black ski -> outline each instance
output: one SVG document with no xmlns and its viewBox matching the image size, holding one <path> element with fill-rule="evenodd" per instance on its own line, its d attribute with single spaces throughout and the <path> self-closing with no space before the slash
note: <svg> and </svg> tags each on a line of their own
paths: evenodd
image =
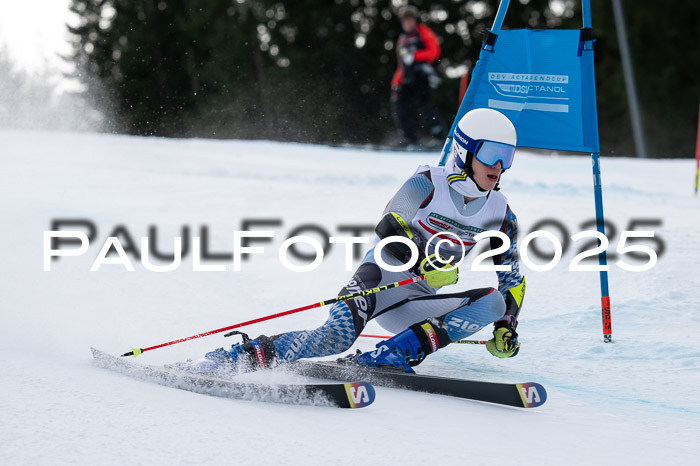
<svg viewBox="0 0 700 466">
<path fill-rule="evenodd" d="M 545 403 L 547 394 L 543 386 L 537 383 L 499 383 L 451 378 L 427 375 L 410 374 L 394 369 L 381 369 L 364 367 L 352 362 L 340 362 L 325 361 L 321 362 L 301 361 L 294 362 L 290 366 L 294 372 L 307 376 L 341 381 L 346 380 L 364 380 L 376 386 L 403 389 L 438 394 L 517 407 L 531 408 L 539 406 Z"/>
<path fill-rule="evenodd" d="M 95 349 L 91 348 L 95 363 L 100 367 L 115 371 L 131 377 L 156 383 L 161 385 L 208 395 L 243 400 L 270 402 L 299 405 L 330 406 L 345 408 L 359 408 L 367 406 L 373 402 L 375 397 L 374 387 L 366 382 L 357 382 L 330 384 L 308 384 L 278 385 L 255 383 L 245 383 L 211 377 L 192 375 L 160 367 L 137 364 Z"/>
</svg>

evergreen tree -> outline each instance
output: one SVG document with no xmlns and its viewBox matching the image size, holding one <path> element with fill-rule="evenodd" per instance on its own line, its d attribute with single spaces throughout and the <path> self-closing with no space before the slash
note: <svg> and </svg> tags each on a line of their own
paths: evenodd
<svg viewBox="0 0 700 466">
<path fill-rule="evenodd" d="M 320 142 L 380 142 L 395 131 L 389 115 L 389 84 L 396 65 L 395 43 L 401 31 L 396 15 L 403 0 L 73 0 L 70 7 L 81 19 L 79 26 L 70 29 L 74 36 L 73 60 L 88 91 L 102 96 L 127 133 L 175 136 L 258 138 Z M 697 43 L 700 4 L 677 1 L 672 8 L 660 9 L 649 0 L 625 1 L 625 10 L 650 154 L 691 155 L 699 85 L 693 79 L 699 51 L 689 45 Z M 436 65 L 444 82 L 433 97 L 446 122 L 452 121 L 458 106 L 459 75 L 476 64 L 484 31 L 492 25 L 499 0 L 412 0 L 422 12 L 422 19 L 439 37 L 443 55 Z M 609 2 L 592 1 L 601 151 L 629 155 L 633 148 L 626 97 L 612 12 Z M 504 25 L 508 28 L 581 28 L 579 0 L 512 0 Z M 692 100 L 686 97 L 683 81 L 692 83 Z"/>
</svg>

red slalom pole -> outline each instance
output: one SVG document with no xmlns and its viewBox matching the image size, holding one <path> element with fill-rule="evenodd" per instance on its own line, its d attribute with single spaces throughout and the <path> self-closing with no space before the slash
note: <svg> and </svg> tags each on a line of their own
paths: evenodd
<svg viewBox="0 0 700 466">
<path fill-rule="evenodd" d="M 133 356 L 135 357 L 144 352 L 183 342 L 238 328 L 249 325 L 269 320 L 314 308 L 316 308 L 342 301 L 372 294 L 389 289 L 411 284 L 425 279 L 425 275 L 420 275 L 415 277 L 370 289 L 360 291 L 298 308 L 263 317 L 251 320 L 226 327 L 214 330 L 149 347 L 145 348 L 132 348 L 132 351 L 126 353 L 120 356 Z"/>
<path fill-rule="evenodd" d="M 696 197 L 698 193 L 698 183 L 700 175 L 700 111 L 699 111 L 697 136 L 696 143 L 696 164 L 695 183 L 694 185 Z"/>
<path fill-rule="evenodd" d="M 470 80 L 470 72 L 468 69 L 467 72 L 460 77 L 460 86 L 459 93 L 458 106 L 461 104 L 468 87 Z"/>
</svg>

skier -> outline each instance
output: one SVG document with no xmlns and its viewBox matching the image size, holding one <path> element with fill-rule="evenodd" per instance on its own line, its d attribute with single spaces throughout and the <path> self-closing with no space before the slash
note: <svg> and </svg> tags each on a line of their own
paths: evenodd
<svg viewBox="0 0 700 466">
<path fill-rule="evenodd" d="M 374 319 L 387 330 L 398 334 L 377 344 L 377 350 L 349 357 L 355 363 L 370 367 L 387 366 L 409 372 L 428 355 L 493 323 L 493 337 L 486 345 L 487 351 L 499 358 L 514 357 L 520 349 L 516 329 L 525 289 L 525 281 L 519 270 L 516 245 L 517 221 L 498 185 L 501 174 L 511 167 L 516 145 L 516 131 L 509 119 L 494 109 L 475 109 L 463 116 L 454 130 L 451 155 L 445 167 L 420 166 L 392 198 L 376 228 L 375 246 L 381 239 L 396 236 L 415 244 L 422 255 L 414 269 L 399 272 L 389 271 L 379 266 L 374 259 L 374 248 L 368 252 L 341 295 L 375 287 L 424 274 L 426 280 L 391 290 L 336 303 L 330 308 L 328 320 L 319 328 L 306 331 L 295 331 L 269 337 L 263 335 L 227 349 L 221 348 L 207 354 L 198 367 L 203 371 L 229 370 L 249 371 L 299 359 L 339 354 L 350 348 L 370 320 Z M 496 265 L 510 265 L 510 271 L 498 271 L 498 290 L 483 288 L 448 294 L 437 294 L 438 288 L 457 283 L 458 271 L 443 258 L 461 258 L 463 246 L 468 252 L 475 244 L 473 237 L 480 232 L 497 229 L 508 235 L 511 244 L 504 253 L 493 258 Z M 399 242 L 389 242 L 381 251 L 382 261 L 394 267 L 404 265 L 412 254 L 409 245 Z M 435 234 L 444 241 L 427 242 Z M 498 247 L 500 242 L 491 239 L 491 247 Z"/>
<path fill-rule="evenodd" d="M 431 90 L 437 87 L 441 81 L 432 65 L 440 57 L 440 47 L 436 36 L 432 30 L 420 22 L 419 10 L 413 6 L 405 6 L 398 12 L 403 32 L 399 37 L 396 44 L 397 56 L 397 67 L 391 82 L 391 103 L 392 115 L 401 137 L 400 144 L 407 146 L 414 145 L 418 143 L 414 128 L 410 121 L 408 113 L 411 104 L 415 103 L 433 138 L 427 145 L 432 145 L 444 141 L 446 134 L 444 125 L 440 117 L 433 107 L 431 100 Z"/>
</svg>

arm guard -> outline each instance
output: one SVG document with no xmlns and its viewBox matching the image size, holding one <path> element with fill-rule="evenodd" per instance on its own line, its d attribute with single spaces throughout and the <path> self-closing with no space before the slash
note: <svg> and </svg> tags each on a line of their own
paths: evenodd
<svg viewBox="0 0 700 466">
<path fill-rule="evenodd" d="M 382 218 L 375 228 L 375 232 L 380 239 L 382 239 L 393 236 L 398 236 L 414 240 L 414 236 L 409 226 L 401 216 L 394 212 L 387 212 Z M 393 242 L 386 245 L 385 250 L 400 261 L 405 262 L 410 258 L 411 252 L 408 246 L 402 243 L 397 242 Z"/>
<path fill-rule="evenodd" d="M 510 239 L 510 248 L 499 256 L 494 256 L 494 265 L 508 264 L 512 267 L 510 272 L 497 272 L 499 284 L 499 290 L 503 296 L 506 306 L 506 311 L 503 317 L 495 322 L 496 326 L 509 324 L 514 330 L 517 325 L 517 319 L 523 302 L 526 286 L 524 277 L 520 272 L 517 248 L 517 219 L 515 215 L 508 206 L 506 215 L 500 230 L 508 235 Z M 491 248 L 499 247 L 502 243 L 498 238 L 492 238 Z"/>
<path fill-rule="evenodd" d="M 506 292 L 505 300 L 506 310 L 505 314 L 501 320 L 507 320 L 513 323 L 515 328 L 517 325 L 517 320 L 524 297 L 526 285 L 524 276 L 522 281 L 519 285 L 509 288 Z"/>
<path fill-rule="evenodd" d="M 415 174 L 406 181 L 390 201 L 384 211 L 384 215 L 374 230 L 380 239 L 392 236 L 400 236 L 410 239 L 418 245 L 420 250 L 420 238 L 415 236 L 406 220 L 410 221 L 416 214 L 426 200 L 431 197 L 434 187 L 428 175 L 430 171 Z M 399 243 L 390 243 L 385 249 L 396 258 L 405 263 L 410 257 L 410 249 L 406 245 Z"/>
</svg>

